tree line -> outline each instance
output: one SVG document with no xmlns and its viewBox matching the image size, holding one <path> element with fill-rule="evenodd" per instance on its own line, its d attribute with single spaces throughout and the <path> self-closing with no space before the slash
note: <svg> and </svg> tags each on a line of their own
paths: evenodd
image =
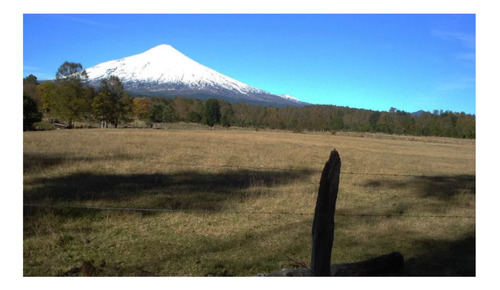
<svg viewBox="0 0 500 290">
<path fill-rule="evenodd" d="M 80 64 L 66 62 L 59 67 L 55 81 L 38 82 L 36 77 L 31 75 L 23 79 L 24 111 L 24 130 L 32 129 L 35 122 L 39 121 L 43 117 L 64 120 L 71 128 L 75 121 L 98 122 L 103 126 L 116 126 L 136 120 L 141 120 L 150 127 L 155 123 L 187 122 L 202 123 L 212 127 L 218 124 L 224 127 L 233 126 L 290 130 L 295 132 L 310 131 L 344 131 L 367 132 L 422 136 L 437 136 L 461 138 L 475 138 L 475 115 L 447 111 L 421 112 L 417 115 L 392 108 L 386 112 L 327 105 L 310 105 L 302 107 L 275 107 L 252 105 L 244 103 L 231 103 L 217 98 L 206 100 L 192 99 L 181 96 L 173 98 L 155 97 L 133 97 L 126 92 L 119 78 L 114 76 L 101 80 L 97 88 L 88 84 L 87 75 Z"/>
</svg>

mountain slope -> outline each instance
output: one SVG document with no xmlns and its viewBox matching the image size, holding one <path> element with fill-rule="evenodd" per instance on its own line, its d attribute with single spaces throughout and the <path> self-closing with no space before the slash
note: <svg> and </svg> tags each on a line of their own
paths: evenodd
<svg viewBox="0 0 500 290">
<path fill-rule="evenodd" d="M 244 101 L 249 103 L 282 106 L 298 106 L 306 104 L 294 98 L 281 97 L 248 85 L 217 72 L 187 57 L 169 45 L 162 44 L 145 52 L 135 55 L 102 63 L 90 68 L 86 69 L 90 81 L 95 84 L 101 79 L 113 75 L 119 77 L 122 81 L 126 90 L 136 95 L 172 96 L 183 95 L 187 97 L 219 97 L 233 102 Z"/>
</svg>

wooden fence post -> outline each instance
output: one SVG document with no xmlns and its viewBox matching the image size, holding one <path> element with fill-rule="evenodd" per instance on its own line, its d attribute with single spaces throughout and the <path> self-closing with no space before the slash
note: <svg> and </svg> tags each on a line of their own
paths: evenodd
<svg viewBox="0 0 500 290">
<path fill-rule="evenodd" d="M 316 205 L 312 230 L 312 238 L 311 273 L 314 276 L 330 276 L 331 260 L 331 254 L 334 238 L 334 218 L 336 202 L 338 191 L 341 162 L 340 157 L 337 151 L 333 150 L 330 155 L 329 159 L 325 165 L 321 176 Z"/>
<path fill-rule="evenodd" d="M 315 211 L 312 230 L 312 244 L 311 269 L 284 269 L 278 272 L 266 274 L 259 274 L 259 276 L 363 276 L 369 276 L 392 275 L 400 273 L 404 266 L 404 258 L 399 252 L 395 252 L 359 262 L 331 265 L 331 252 L 333 247 L 334 235 L 334 217 L 339 183 L 341 162 L 339 154 L 336 150 L 332 150 L 329 159 L 326 163 L 322 172 Z"/>
</svg>

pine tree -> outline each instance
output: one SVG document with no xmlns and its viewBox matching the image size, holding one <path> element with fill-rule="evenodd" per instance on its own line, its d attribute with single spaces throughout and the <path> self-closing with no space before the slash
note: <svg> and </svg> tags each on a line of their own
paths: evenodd
<svg viewBox="0 0 500 290">
<path fill-rule="evenodd" d="M 205 106 L 205 123 L 209 126 L 213 128 L 215 124 L 220 122 L 221 115 L 220 111 L 220 107 L 219 103 L 217 99 L 210 99 L 206 101 Z"/>
</svg>

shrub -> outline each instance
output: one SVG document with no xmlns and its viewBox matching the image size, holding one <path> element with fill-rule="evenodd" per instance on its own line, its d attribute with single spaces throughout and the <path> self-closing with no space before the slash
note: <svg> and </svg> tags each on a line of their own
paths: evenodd
<svg viewBox="0 0 500 290">
<path fill-rule="evenodd" d="M 23 95 L 23 131 L 30 130 L 34 129 L 33 128 L 33 124 L 36 122 L 40 122 L 42 117 L 42 113 L 39 111 L 38 107 L 35 102 L 32 98 L 26 95 Z"/>
</svg>

